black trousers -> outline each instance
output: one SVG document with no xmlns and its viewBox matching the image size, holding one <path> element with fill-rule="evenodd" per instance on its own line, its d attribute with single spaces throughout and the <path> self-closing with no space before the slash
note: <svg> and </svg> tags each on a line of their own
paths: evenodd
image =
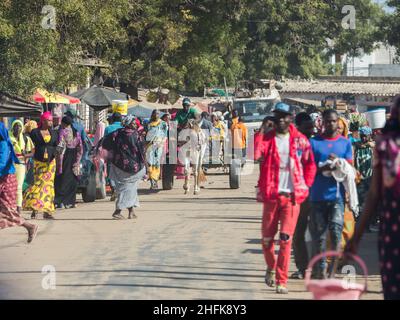
<svg viewBox="0 0 400 320">
<path fill-rule="evenodd" d="M 311 207 L 308 199 L 301 204 L 299 216 L 294 235 L 293 240 L 293 244 L 292 244 L 295 261 L 296 266 L 298 270 L 302 272 L 306 270 L 309 260 L 309 256 L 306 244 L 305 237 L 309 219 Z"/>
</svg>

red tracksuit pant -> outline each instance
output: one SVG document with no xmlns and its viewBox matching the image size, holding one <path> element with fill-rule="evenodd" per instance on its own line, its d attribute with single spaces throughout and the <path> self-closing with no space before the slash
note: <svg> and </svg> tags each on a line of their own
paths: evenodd
<svg viewBox="0 0 400 320">
<path fill-rule="evenodd" d="M 265 260 L 269 270 L 276 270 L 276 281 L 277 285 L 286 285 L 288 278 L 292 240 L 296 226 L 300 210 L 300 204 L 294 204 L 290 198 L 280 195 L 277 201 L 266 202 L 264 203 L 262 223 L 262 247 Z M 278 230 L 278 225 L 280 222 L 280 238 L 279 242 L 280 246 L 277 259 L 275 256 L 275 251 L 274 238 Z"/>
</svg>

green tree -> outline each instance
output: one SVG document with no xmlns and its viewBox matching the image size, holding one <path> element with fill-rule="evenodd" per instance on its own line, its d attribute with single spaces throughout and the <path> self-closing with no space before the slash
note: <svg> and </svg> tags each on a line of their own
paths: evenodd
<svg viewBox="0 0 400 320">
<path fill-rule="evenodd" d="M 250 40 L 247 46 L 246 59 L 246 77 L 300 76 L 307 78 L 313 77 L 319 74 L 328 72 L 328 57 L 333 53 L 359 55 L 362 48 L 366 53 L 373 49 L 375 41 L 380 37 L 377 29 L 382 13 L 381 9 L 369 0 L 357 0 L 352 2 L 356 10 L 356 30 L 347 30 L 342 27 L 343 14 L 342 9 L 348 2 L 339 0 L 331 1 L 307 0 L 298 1 L 294 4 L 288 0 L 277 3 L 272 0 L 258 0 L 253 2 L 248 21 L 248 32 Z M 333 47 L 328 50 L 327 39 L 331 39 L 334 43 Z"/>
<path fill-rule="evenodd" d="M 381 39 L 385 25 L 381 23 L 384 17 L 382 10 L 370 0 L 352 0 L 356 10 L 356 30 L 345 30 L 342 26 L 343 15 L 340 8 L 347 4 L 347 0 L 301 0 L 297 1 L 281 0 L 175 0 L 3 0 L 0 5 L 0 90 L 27 96 L 31 95 L 36 87 L 62 90 L 66 85 L 85 83 L 89 70 L 77 64 L 82 57 L 97 57 L 110 66 L 109 70 L 102 70 L 106 75 L 118 80 L 124 86 L 166 87 L 181 90 L 202 91 L 204 85 L 209 86 L 222 85 L 225 77 L 229 85 L 242 78 L 274 78 L 278 76 L 291 76 L 312 77 L 333 69 L 327 64 L 329 55 L 349 53 L 355 55 L 372 50 L 376 41 Z M 40 25 L 44 16 L 41 12 L 44 5 L 52 5 L 56 10 L 56 30 L 45 29 Z M 395 31 L 389 38 L 392 43 L 398 43 Z M 390 22 L 397 26 L 396 15 L 392 15 Z M 335 43 L 327 48 L 327 37 Z M 392 0 L 392 6 L 399 6 Z"/>
<path fill-rule="evenodd" d="M 66 1 L 58 0 L 36 1 L 14 0 L 7 0 L 0 3 L 0 70 L 0 90 L 28 97 L 39 87 L 62 90 L 67 85 L 85 82 L 88 70 L 76 64 L 82 57 L 88 54 L 102 56 L 104 51 L 113 45 L 113 41 L 118 41 L 119 29 L 119 18 L 129 12 L 130 8 L 128 0 L 85 0 L 70 0 Z M 56 30 L 42 28 L 42 22 L 44 16 L 41 12 L 45 5 L 54 5 L 56 16 Z"/>
<path fill-rule="evenodd" d="M 396 47 L 397 51 L 397 55 L 400 56 L 400 33 L 399 35 L 400 29 L 400 3 L 397 1 L 391 0 L 386 2 L 391 10 L 390 12 L 382 23 L 382 33 L 385 34 L 385 38 L 388 42 L 390 44 Z"/>
</svg>

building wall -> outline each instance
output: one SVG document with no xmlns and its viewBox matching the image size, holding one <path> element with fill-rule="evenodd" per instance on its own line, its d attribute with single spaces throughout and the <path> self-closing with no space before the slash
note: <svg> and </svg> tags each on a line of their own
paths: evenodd
<svg viewBox="0 0 400 320">
<path fill-rule="evenodd" d="M 393 66 L 393 61 L 396 56 L 396 50 L 394 47 L 382 45 L 370 54 L 366 54 L 360 57 L 356 58 L 350 58 L 344 54 L 342 62 L 343 66 L 347 66 L 345 75 L 350 76 L 375 76 L 370 73 L 370 66 L 378 64 L 381 65 L 387 65 L 387 67 L 381 70 L 380 76 L 391 76 L 390 68 Z M 388 74 L 384 73 L 388 70 Z"/>
<path fill-rule="evenodd" d="M 391 104 L 394 97 L 382 97 L 367 95 L 355 95 L 355 102 L 358 107 L 360 112 L 364 112 L 368 110 L 368 107 L 372 107 L 375 106 L 375 102 L 377 103 L 376 106 L 380 106 L 382 104 Z M 332 96 L 339 100 L 343 100 L 343 95 L 339 94 L 335 94 L 313 93 L 294 93 L 289 92 L 285 93 L 281 93 L 281 99 L 290 98 L 296 98 L 314 100 L 320 101 L 329 96 Z"/>
<path fill-rule="evenodd" d="M 374 64 L 369 66 L 369 76 L 384 77 L 400 77 L 400 65 L 386 64 Z"/>
</svg>

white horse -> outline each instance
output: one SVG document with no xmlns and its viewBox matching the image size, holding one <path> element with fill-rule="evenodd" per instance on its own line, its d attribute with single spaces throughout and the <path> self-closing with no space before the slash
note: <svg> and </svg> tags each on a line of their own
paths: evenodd
<svg viewBox="0 0 400 320">
<path fill-rule="evenodd" d="M 194 183 L 194 195 L 199 194 L 200 190 L 200 177 L 202 173 L 202 166 L 204 154 L 206 149 L 208 145 L 208 140 L 205 134 L 201 129 L 198 124 L 195 120 L 189 120 L 186 125 L 179 134 L 178 138 L 181 143 L 185 143 L 181 147 L 179 153 L 180 161 L 184 164 L 185 170 L 185 179 L 184 186 L 185 194 L 189 194 L 188 193 L 190 189 L 190 185 L 189 181 L 193 169 Z"/>
</svg>

